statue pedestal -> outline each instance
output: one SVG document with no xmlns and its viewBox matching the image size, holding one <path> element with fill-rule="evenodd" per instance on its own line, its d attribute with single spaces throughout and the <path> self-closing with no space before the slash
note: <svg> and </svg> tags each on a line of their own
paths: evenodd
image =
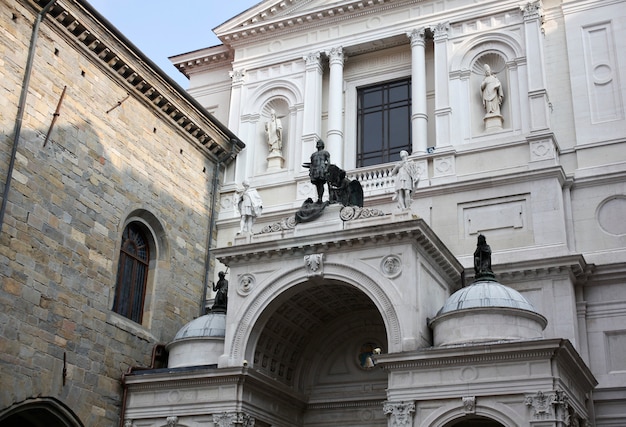
<svg viewBox="0 0 626 427">
<path fill-rule="evenodd" d="M 484 120 L 484 126 L 485 132 L 499 131 L 503 129 L 503 117 L 500 115 L 486 115 L 483 120 Z"/>
<path fill-rule="evenodd" d="M 266 158 L 268 163 L 267 166 L 267 172 L 274 172 L 282 170 L 284 165 L 284 159 L 281 154 L 273 152 L 271 152 Z"/>
</svg>

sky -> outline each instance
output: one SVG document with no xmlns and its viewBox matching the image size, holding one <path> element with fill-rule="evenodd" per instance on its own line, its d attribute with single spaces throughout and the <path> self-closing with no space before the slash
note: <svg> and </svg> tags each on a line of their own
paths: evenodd
<svg viewBox="0 0 626 427">
<path fill-rule="evenodd" d="M 188 88 L 188 79 L 174 67 L 168 57 L 219 44 L 222 44 L 211 30 L 262 1 L 260 0 L 87 0 L 91 5 L 149 58 L 183 88 Z"/>
</svg>

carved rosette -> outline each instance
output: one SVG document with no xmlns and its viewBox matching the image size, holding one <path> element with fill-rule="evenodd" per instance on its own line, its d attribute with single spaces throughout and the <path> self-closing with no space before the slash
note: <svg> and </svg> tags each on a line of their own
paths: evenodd
<svg viewBox="0 0 626 427">
<path fill-rule="evenodd" d="M 386 214 L 382 211 L 374 208 L 365 208 L 354 206 L 344 206 L 340 211 L 340 218 L 344 221 L 348 221 L 358 219 L 374 217 L 383 216 Z"/>
<path fill-rule="evenodd" d="M 318 254 L 312 254 L 304 256 L 304 261 L 307 277 L 316 276 L 323 276 L 323 263 L 324 253 Z"/>
<path fill-rule="evenodd" d="M 413 417 L 415 412 L 415 403 L 411 402 L 385 402 L 383 406 L 383 411 L 388 417 L 388 427 L 396 427 L 411 426 Z"/>
<path fill-rule="evenodd" d="M 380 267 L 382 272 L 386 277 L 391 278 L 397 277 L 401 273 L 402 269 L 402 262 L 399 256 L 395 255 L 388 255 L 383 258 L 381 262 L 381 266 Z"/>
<path fill-rule="evenodd" d="M 239 412 L 238 413 L 232 412 L 225 412 L 221 414 L 213 414 L 213 422 L 216 427 L 233 427 L 237 426 L 246 427 L 254 427 L 255 422 L 254 418 L 246 414 Z"/>
<path fill-rule="evenodd" d="M 239 279 L 237 287 L 237 293 L 241 296 L 247 296 L 251 292 L 254 287 L 256 280 L 254 276 L 250 274 L 243 274 Z"/>
</svg>

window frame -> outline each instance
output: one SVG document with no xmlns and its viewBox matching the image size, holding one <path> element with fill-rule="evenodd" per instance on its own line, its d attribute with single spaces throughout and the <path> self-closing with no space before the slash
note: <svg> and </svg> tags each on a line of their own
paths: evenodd
<svg viewBox="0 0 626 427">
<path fill-rule="evenodd" d="M 121 238 L 112 311 L 138 324 L 142 324 L 148 284 L 148 277 L 150 273 L 151 253 L 153 248 L 151 248 L 153 239 L 151 234 L 141 222 L 135 221 L 130 221 L 124 228 Z M 131 231 L 142 238 L 142 242 L 146 254 L 142 257 L 135 255 L 125 248 L 130 244 L 135 243 L 129 235 Z M 121 295 L 128 293 L 125 302 L 120 302 Z M 137 275 L 139 266 L 141 269 L 141 276 Z M 140 294 L 137 300 L 137 290 Z M 128 274 L 123 276 L 124 271 Z M 130 262 L 130 273 L 128 268 Z"/>
<path fill-rule="evenodd" d="M 393 161 L 402 150 L 412 151 L 411 119 L 412 113 L 412 93 L 411 88 L 412 82 L 410 77 L 403 77 L 356 87 L 356 166 L 360 168 L 374 166 L 378 164 L 384 164 Z M 366 129 L 373 115 L 378 115 L 380 119 L 377 131 L 380 143 L 376 150 L 369 150 L 365 147 L 369 142 L 365 139 L 373 129 Z M 401 145 L 394 145 L 393 132 L 395 128 L 393 122 L 398 119 L 405 120 L 405 132 L 409 140 Z M 398 87 L 406 94 L 406 98 L 402 97 L 394 101 L 393 94 Z M 381 101 L 365 105 L 368 98 L 379 97 Z"/>
</svg>

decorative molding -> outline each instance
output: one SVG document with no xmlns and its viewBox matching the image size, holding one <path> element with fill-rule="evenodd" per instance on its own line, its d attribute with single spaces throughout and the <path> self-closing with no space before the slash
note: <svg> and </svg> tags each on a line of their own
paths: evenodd
<svg viewBox="0 0 626 427">
<path fill-rule="evenodd" d="M 395 427 L 410 426 L 414 424 L 412 422 L 415 411 L 415 402 L 385 402 L 383 406 L 383 411 L 389 418 L 389 427 Z"/>
<path fill-rule="evenodd" d="M 250 274 L 243 274 L 239 279 L 237 289 L 237 293 L 241 296 L 245 297 L 250 293 L 256 284 L 256 280 L 254 276 Z"/>
<path fill-rule="evenodd" d="M 411 43 L 411 47 L 413 48 L 417 46 L 425 46 L 425 37 L 426 35 L 425 28 L 418 28 L 406 33 L 407 37 L 409 38 Z"/>
<path fill-rule="evenodd" d="M 246 70 L 234 70 L 229 72 L 229 75 L 232 80 L 233 85 L 234 84 L 243 84 L 245 81 L 245 77 L 247 74 Z"/>
<path fill-rule="evenodd" d="M 324 263 L 323 265 L 324 253 L 318 253 L 316 254 L 310 254 L 304 256 L 304 261 L 307 277 L 316 276 L 323 276 L 324 270 Z"/>
<path fill-rule="evenodd" d="M 340 218 L 344 221 L 348 221 L 373 217 L 385 216 L 384 212 L 378 209 L 374 208 L 365 208 L 354 206 L 344 206 L 340 211 Z"/>
<path fill-rule="evenodd" d="M 542 15 L 542 11 L 541 0 L 529 2 L 522 6 L 520 8 L 523 13 L 524 21 L 539 19 Z"/>
<path fill-rule="evenodd" d="M 293 230 L 296 226 L 296 222 L 295 215 L 284 218 L 278 222 L 272 223 L 274 224 L 265 225 L 262 229 L 258 234 L 264 234 L 283 231 L 289 230 Z"/>
<path fill-rule="evenodd" d="M 213 422 L 216 427 L 233 427 L 237 426 L 246 427 L 254 427 L 255 419 L 249 415 L 241 412 L 226 412 L 219 414 L 213 414 Z"/>
<path fill-rule="evenodd" d="M 434 40 L 435 42 L 444 40 L 448 38 L 449 36 L 450 24 L 447 22 L 441 22 L 443 23 L 439 23 L 432 27 L 432 29 L 434 33 Z"/>
<path fill-rule="evenodd" d="M 389 278 L 394 278 L 400 275 L 402 268 L 402 261 L 400 257 L 396 255 L 388 255 L 381 260 L 380 268 L 383 275 Z"/>
<path fill-rule="evenodd" d="M 462 402 L 465 414 L 475 414 L 476 410 L 476 397 L 474 396 L 466 396 L 462 397 Z"/>
<path fill-rule="evenodd" d="M 167 427 L 175 427 L 178 423 L 178 417 L 176 416 L 168 416 L 166 419 L 166 423 Z"/>
</svg>

